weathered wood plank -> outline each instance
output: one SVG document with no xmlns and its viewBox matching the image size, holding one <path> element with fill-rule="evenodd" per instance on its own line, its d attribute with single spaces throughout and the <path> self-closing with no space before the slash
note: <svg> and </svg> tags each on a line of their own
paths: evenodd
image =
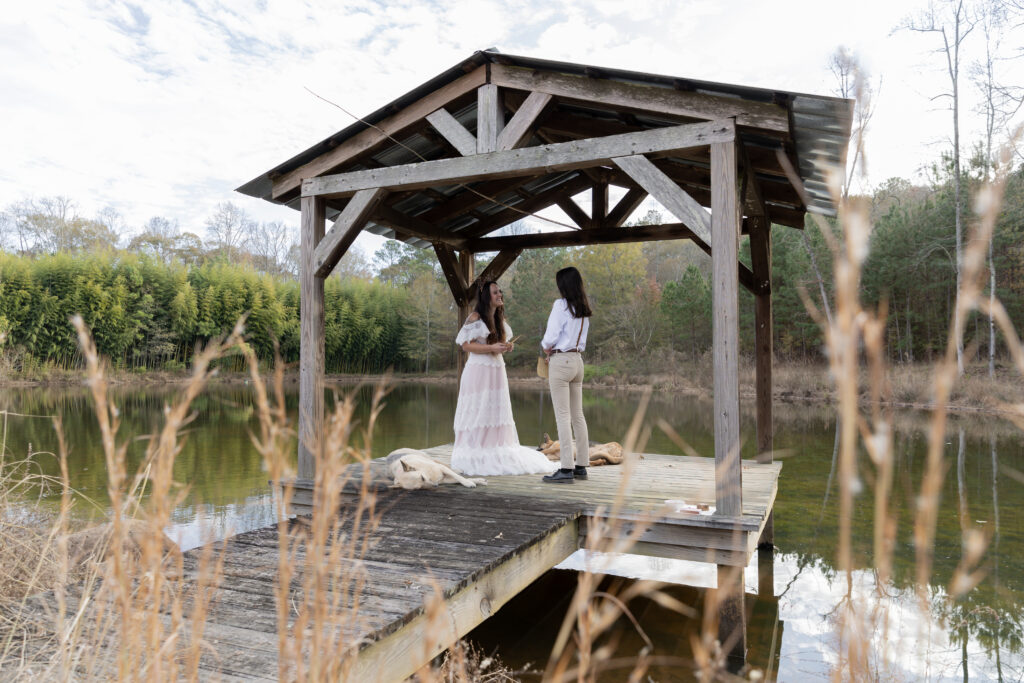
<svg viewBox="0 0 1024 683">
<path fill-rule="evenodd" d="M 448 201 L 435 206 L 418 216 L 429 223 L 439 225 L 464 214 L 480 206 L 493 204 L 491 197 L 495 198 L 514 190 L 529 182 L 532 178 L 526 177 L 519 177 L 472 184 L 471 188 L 467 186 L 466 190 L 455 195 Z"/>
<path fill-rule="evenodd" d="M 550 94 L 533 92 L 529 95 L 497 137 L 495 148 L 497 151 L 514 149 L 529 137 L 530 128 L 552 98 Z"/>
<path fill-rule="evenodd" d="M 614 163 L 621 168 L 655 199 L 668 209 L 679 220 L 689 226 L 698 237 L 707 243 L 711 243 L 711 218 L 702 206 L 659 169 L 648 159 L 640 154 L 612 159 Z"/>
<path fill-rule="evenodd" d="M 465 156 L 477 153 L 477 139 L 443 107 L 429 114 L 426 118 L 433 128 L 461 154 Z"/>
<path fill-rule="evenodd" d="M 789 131 L 788 115 L 786 109 L 778 105 L 635 84 L 563 74 L 547 73 L 528 68 L 491 64 L 490 81 L 502 87 L 546 93 L 556 97 L 583 101 L 591 104 L 600 103 L 618 108 L 622 107 L 692 118 L 711 120 L 735 118 L 738 125 L 782 132 Z"/>
<path fill-rule="evenodd" d="M 272 194 L 275 200 L 300 187 L 303 179 L 318 176 L 342 165 L 379 144 L 387 142 L 394 136 L 399 135 L 406 129 L 417 124 L 430 113 L 473 91 L 486 81 L 486 69 L 482 66 L 431 93 L 404 109 L 349 138 L 330 151 L 291 171 L 274 180 Z"/>
<path fill-rule="evenodd" d="M 457 592 L 446 597 L 444 618 L 432 620 L 428 614 L 421 614 L 398 630 L 361 651 L 355 666 L 353 680 L 395 681 L 404 679 L 411 675 L 422 665 L 451 645 L 502 606 L 545 572 L 573 552 L 579 546 L 575 524 L 564 524 L 556 530 Z"/>
<path fill-rule="evenodd" d="M 572 197 L 564 196 L 558 199 L 556 203 L 571 220 L 582 229 L 590 227 L 591 223 L 591 219 L 575 201 Z"/>
<path fill-rule="evenodd" d="M 386 194 L 386 190 L 378 189 L 361 190 L 355 194 L 338 216 L 330 230 L 322 240 L 316 245 L 314 259 L 316 276 L 322 278 L 327 277 L 354 241 L 366 223 L 369 217 Z"/>
<path fill-rule="evenodd" d="M 714 418 L 716 486 L 716 506 L 719 513 L 727 515 L 739 515 L 742 509 L 742 480 L 739 433 L 738 344 L 738 269 L 737 265 L 740 218 L 740 210 L 737 194 L 737 175 L 735 146 L 733 142 L 711 144 L 712 193 L 712 265 Z"/>
<path fill-rule="evenodd" d="M 497 148 L 498 135 L 504 126 L 504 114 L 500 99 L 498 86 L 488 82 L 477 89 L 478 97 L 477 124 L 477 153 L 483 153 L 494 152 Z"/>
<path fill-rule="evenodd" d="M 482 283 L 490 281 L 497 281 L 517 259 L 523 250 L 518 248 L 503 249 L 498 253 L 477 277 L 473 279 L 471 284 L 467 291 L 467 300 L 473 301 L 477 295 L 477 289 Z M 481 250 L 474 249 L 469 249 L 476 254 Z"/>
<path fill-rule="evenodd" d="M 630 216 L 640 205 L 647 196 L 647 192 L 640 188 L 630 188 L 625 195 L 619 200 L 606 217 L 604 223 L 604 227 L 620 227 L 628 220 Z"/>
<path fill-rule="evenodd" d="M 433 246 L 450 290 L 457 305 L 463 307 L 467 305 L 466 297 L 467 285 L 463 277 L 454 249 L 449 245 L 436 241 Z M 464 318 L 460 323 L 464 322 Z"/>
<path fill-rule="evenodd" d="M 465 246 L 479 252 L 513 248 L 518 249 L 530 249 L 563 246 L 579 246 L 591 244 L 611 244 L 673 239 L 693 239 L 692 229 L 681 223 L 611 228 L 602 228 L 594 230 L 567 230 L 552 232 L 477 238 L 464 242 Z"/>
<path fill-rule="evenodd" d="M 316 275 L 317 269 L 315 251 L 324 234 L 325 222 L 325 202 L 319 198 L 302 198 L 300 203 L 301 221 L 300 248 L 301 252 L 300 289 L 300 372 L 298 476 L 309 478 L 314 476 L 315 458 L 323 423 L 323 378 L 325 369 L 324 346 L 324 280 Z"/>
<path fill-rule="evenodd" d="M 571 196 L 577 193 L 589 185 L 588 179 L 581 175 L 546 191 L 541 192 L 492 215 L 490 217 L 468 227 L 456 234 L 467 236 L 463 238 L 456 237 L 448 241 L 459 248 L 466 244 L 466 240 L 475 238 L 501 228 L 510 223 L 520 220 L 533 213 L 556 203 L 560 197 Z"/>
<path fill-rule="evenodd" d="M 750 239 L 751 260 L 756 280 L 769 285 L 755 296 L 755 359 L 756 377 L 755 382 L 756 410 L 757 458 L 759 462 L 771 462 L 773 437 L 772 410 L 773 321 L 770 283 L 771 279 L 771 259 L 770 226 L 765 217 L 752 217 Z"/>
<path fill-rule="evenodd" d="M 481 153 L 474 156 L 435 160 L 305 179 L 302 184 L 302 196 L 344 197 L 363 189 L 379 187 L 390 189 L 413 189 L 471 181 L 549 173 L 611 163 L 612 158 L 638 154 L 663 154 L 682 149 L 705 146 L 713 142 L 732 140 L 736 134 L 732 121 L 714 121 L 661 128 L 647 131 L 504 151 Z"/>
<path fill-rule="evenodd" d="M 609 193 L 609 186 L 607 180 L 593 184 L 591 195 L 592 199 L 591 206 L 591 214 L 588 229 L 599 229 L 604 223 L 608 211 Z"/>
<path fill-rule="evenodd" d="M 416 216 L 411 216 L 384 205 L 378 205 L 373 214 L 373 221 L 377 224 L 392 228 L 397 233 L 410 235 L 428 241 L 435 241 L 444 237 L 444 233 L 434 225 Z"/>
<path fill-rule="evenodd" d="M 709 593 L 717 605 L 718 617 L 718 639 L 728 658 L 736 662 L 744 662 L 746 655 L 746 612 L 744 604 L 744 567 L 719 564 L 717 572 L 717 589 Z"/>
</svg>

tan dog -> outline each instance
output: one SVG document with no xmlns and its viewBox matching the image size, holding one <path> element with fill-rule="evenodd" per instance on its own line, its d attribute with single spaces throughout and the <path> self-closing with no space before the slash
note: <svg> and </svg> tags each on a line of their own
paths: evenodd
<svg viewBox="0 0 1024 683">
<path fill-rule="evenodd" d="M 591 443 L 589 447 L 589 466 L 617 465 L 622 463 L 622 446 L 617 442 L 609 442 L 604 444 Z M 560 442 L 551 440 L 549 435 L 545 433 L 543 442 L 538 449 L 547 456 L 549 460 L 556 461 L 560 460 Z"/>
<path fill-rule="evenodd" d="M 401 488 L 409 490 L 432 488 L 444 483 L 457 483 L 467 487 L 474 487 L 478 485 L 486 485 L 486 480 L 481 478 L 466 478 L 447 466 L 432 459 L 425 453 L 416 449 L 400 448 L 386 456 L 386 467 L 393 480 L 392 488 Z"/>
</svg>

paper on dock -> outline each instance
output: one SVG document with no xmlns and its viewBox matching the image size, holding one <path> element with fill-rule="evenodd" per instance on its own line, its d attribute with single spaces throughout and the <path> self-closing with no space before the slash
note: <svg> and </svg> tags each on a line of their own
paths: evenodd
<svg viewBox="0 0 1024 683">
<path fill-rule="evenodd" d="M 665 505 L 673 512 L 679 514 L 688 514 L 708 516 L 714 514 L 716 509 L 714 505 L 688 503 L 684 500 L 678 499 L 670 499 L 665 501 Z"/>
</svg>

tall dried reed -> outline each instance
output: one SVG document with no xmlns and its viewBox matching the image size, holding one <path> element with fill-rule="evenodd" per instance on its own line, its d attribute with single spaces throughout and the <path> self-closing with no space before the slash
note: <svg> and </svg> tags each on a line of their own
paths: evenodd
<svg viewBox="0 0 1024 683">
<path fill-rule="evenodd" d="M 887 367 L 884 340 L 887 311 L 883 303 L 877 310 L 865 306 L 860 298 L 861 269 L 868 253 L 872 227 L 868 207 L 862 200 L 842 198 L 835 175 L 831 187 L 839 210 L 838 233 L 821 219 L 818 226 L 829 242 L 834 256 L 835 314 L 830 323 L 817 316 L 824 330 L 831 375 L 836 385 L 839 432 L 839 533 L 836 564 L 846 579 L 846 595 L 837 613 L 838 661 L 833 676 L 838 680 L 884 679 L 892 675 L 886 635 L 893 601 L 886 589 L 891 578 L 896 541 L 897 519 L 890 505 L 895 464 L 891 369 Z M 940 495 L 948 463 L 944 453 L 949 402 L 959 379 L 955 351 L 964 334 L 963 323 L 973 309 L 992 314 L 1000 326 L 1020 372 L 1024 373 L 1024 353 L 1006 314 L 997 300 L 982 296 L 986 279 L 985 255 L 1000 211 L 1006 173 L 980 189 L 975 199 L 976 215 L 964 256 L 964 270 L 944 357 L 934 366 L 926 464 L 913 520 L 916 561 L 916 588 L 923 613 L 931 613 L 930 591 Z M 864 600 L 854 582 L 854 562 L 851 555 L 854 499 L 865 488 L 859 467 L 874 486 L 872 565 L 876 574 L 874 599 Z M 985 534 L 966 523 L 962 527 L 962 557 L 947 592 L 950 602 L 960 598 L 984 577 L 980 566 L 987 544 Z M 868 402 L 861 401 L 862 364 L 866 364 Z M 858 463 L 858 448 L 867 454 L 868 463 Z M 1009 157 L 1005 152 L 1001 169 L 1010 170 Z M 805 296 L 807 308 L 816 314 L 814 304 Z M 875 643 L 881 643 L 882 652 L 875 651 Z"/>
</svg>

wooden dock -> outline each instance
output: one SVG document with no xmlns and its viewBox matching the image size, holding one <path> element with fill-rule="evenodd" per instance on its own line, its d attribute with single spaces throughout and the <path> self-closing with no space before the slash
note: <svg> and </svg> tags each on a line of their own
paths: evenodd
<svg viewBox="0 0 1024 683">
<path fill-rule="evenodd" d="M 488 478 L 488 485 L 472 489 L 450 485 L 435 490 L 407 491 L 386 488 L 382 462 L 371 467 L 380 518 L 364 556 L 354 562 L 364 582 L 359 597 L 358 621 L 346 626 L 345 642 L 359 643 L 359 654 L 350 681 L 401 681 L 483 621 L 523 589 L 583 545 L 595 517 L 607 514 L 622 480 L 622 466 L 590 468 L 590 479 L 569 485 L 543 484 L 538 475 Z M 781 465 L 743 461 L 743 517 L 661 514 L 667 499 L 715 504 L 714 459 L 644 454 L 626 487 L 621 517 L 629 525 L 649 523 L 636 550 L 645 553 L 740 566 L 747 565 L 774 502 Z M 223 574 L 205 624 L 204 638 L 211 645 L 202 667 L 223 680 L 278 678 L 278 641 L 275 594 L 279 550 L 277 527 L 244 533 L 216 545 L 224 552 Z M 299 480 L 293 502 L 297 508 L 310 505 L 310 482 Z M 186 578 L 196 575 L 200 550 L 186 552 Z M 440 620 L 425 607 L 434 595 L 444 599 Z M 435 459 L 447 461 L 450 445 L 428 450 Z M 302 584 L 295 578 L 293 592 Z"/>
</svg>

